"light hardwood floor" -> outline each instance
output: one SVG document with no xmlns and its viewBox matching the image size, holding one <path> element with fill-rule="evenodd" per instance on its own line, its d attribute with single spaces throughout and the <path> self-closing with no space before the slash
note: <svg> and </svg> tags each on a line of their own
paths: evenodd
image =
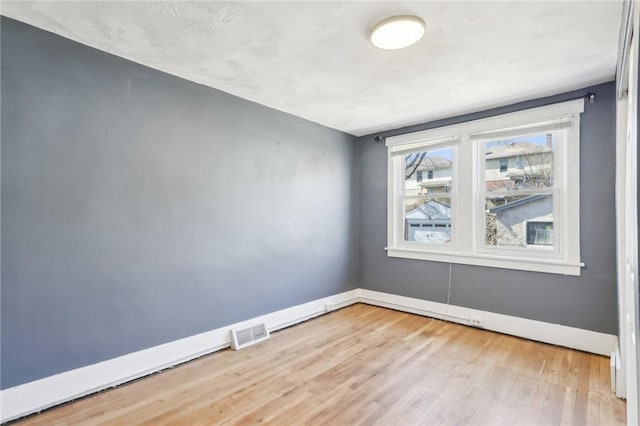
<svg viewBox="0 0 640 426">
<path fill-rule="evenodd" d="M 31 416 L 16 424 L 22 425 L 113 424 L 124 425 L 143 424 L 220 425 L 267 423 L 282 425 L 305 424 L 423 425 L 569 425 L 616 425 L 625 423 L 625 403 L 610 392 L 609 363 L 607 358 L 419 316 L 361 304 L 357 304 L 273 334 L 271 340 L 239 351 L 224 350 L 141 380 Z"/>
</svg>

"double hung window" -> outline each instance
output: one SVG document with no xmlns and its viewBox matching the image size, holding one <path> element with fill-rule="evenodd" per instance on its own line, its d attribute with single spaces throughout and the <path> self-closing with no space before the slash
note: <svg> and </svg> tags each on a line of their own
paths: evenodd
<svg viewBox="0 0 640 426">
<path fill-rule="evenodd" d="M 388 156 L 388 252 L 390 256 L 575 275 L 580 275 L 579 232 L 579 191 L 580 115 L 584 108 L 582 99 L 429 130 L 387 138 Z"/>
</svg>

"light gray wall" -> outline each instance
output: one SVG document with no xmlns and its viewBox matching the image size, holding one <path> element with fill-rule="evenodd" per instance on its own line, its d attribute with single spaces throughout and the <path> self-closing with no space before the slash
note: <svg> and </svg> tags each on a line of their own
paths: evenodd
<svg viewBox="0 0 640 426">
<path fill-rule="evenodd" d="M 410 132 L 452 124 L 567 100 L 591 91 L 596 93 L 596 103 L 585 103 L 585 111 L 581 118 L 581 257 L 586 264 L 581 277 L 518 271 L 452 264 L 451 304 L 603 332 L 617 334 L 617 317 L 614 190 L 615 186 L 615 84 L 607 83 L 574 92 L 453 118 L 378 134 L 384 136 Z M 449 263 L 390 258 L 385 254 L 387 209 L 386 148 L 382 142 L 374 142 L 374 135 L 359 137 L 360 209 L 360 280 L 363 288 L 445 303 L 447 299 L 449 271 Z"/>
<path fill-rule="evenodd" d="M 238 321 L 357 287 L 357 147 L 352 136 L 129 62 L 3 17 L 1 23 L 2 216 L 1 387 L 5 388 L 223 326 Z"/>
</svg>

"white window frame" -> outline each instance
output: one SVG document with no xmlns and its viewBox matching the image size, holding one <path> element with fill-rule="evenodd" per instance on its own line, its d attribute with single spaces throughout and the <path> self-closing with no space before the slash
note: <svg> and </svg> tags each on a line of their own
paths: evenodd
<svg viewBox="0 0 640 426">
<path fill-rule="evenodd" d="M 404 241 L 404 206 L 405 194 L 404 157 L 403 153 L 415 152 L 414 144 L 404 144 L 393 151 L 389 150 L 389 163 L 393 162 L 397 168 L 402 170 L 403 174 L 397 173 L 389 174 L 389 188 L 393 188 L 394 195 L 394 203 L 389 205 L 389 216 L 394 218 L 395 227 L 392 231 L 393 237 L 396 242 L 395 246 L 400 249 L 412 252 L 416 250 L 423 251 L 423 243 Z M 422 151 L 452 148 L 452 167 L 451 190 L 441 196 L 449 198 L 452 211 L 457 204 L 457 181 L 458 167 L 457 163 L 458 151 L 458 140 L 454 137 L 438 137 L 419 141 L 419 147 Z M 451 253 L 458 249 L 457 245 L 458 235 L 456 235 L 457 223 L 457 218 L 452 214 L 451 227 L 452 231 L 450 243 L 435 243 L 430 245 L 429 249 Z M 419 198 L 438 198 L 440 194 L 425 194 Z"/>
<path fill-rule="evenodd" d="M 561 274 L 579 276 L 584 265 L 580 260 L 580 116 L 584 109 L 584 99 L 579 99 L 462 123 L 386 138 L 388 157 L 388 239 L 386 249 L 389 257 L 395 257 Z M 493 135 L 518 134 L 552 131 L 562 129 L 559 133 L 567 137 L 557 139 L 554 154 L 554 188 L 546 192 L 554 192 L 554 211 L 553 218 L 556 243 L 553 249 L 498 248 L 484 246 L 484 199 L 481 199 L 485 162 L 482 154 L 485 141 Z M 452 224 L 451 244 L 427 244 L 404 241 L 404 207 L 403 203 L 404 173 L 404 152 L 439 148 L 453 145 L 452 189 L 451 194 Z"/>
</svg>

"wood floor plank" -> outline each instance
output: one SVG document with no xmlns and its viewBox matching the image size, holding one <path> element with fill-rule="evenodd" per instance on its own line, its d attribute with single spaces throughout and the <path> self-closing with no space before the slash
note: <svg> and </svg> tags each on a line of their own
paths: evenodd
<svg viewBox="0 0 640 426">
<path fill-rule="evenodd" d="M 607 358 L 420 316 L 362 304 L 356 304 L 272 334 L 271 339 L 240 351 L 224 350 L 134 382 L 22 419 L 17 425 L 248 425 L 252 424 L 411 425 L 624 425 L 625 403 L 611 393 L 609 379 L 609 363 Z"/>
</svg>

